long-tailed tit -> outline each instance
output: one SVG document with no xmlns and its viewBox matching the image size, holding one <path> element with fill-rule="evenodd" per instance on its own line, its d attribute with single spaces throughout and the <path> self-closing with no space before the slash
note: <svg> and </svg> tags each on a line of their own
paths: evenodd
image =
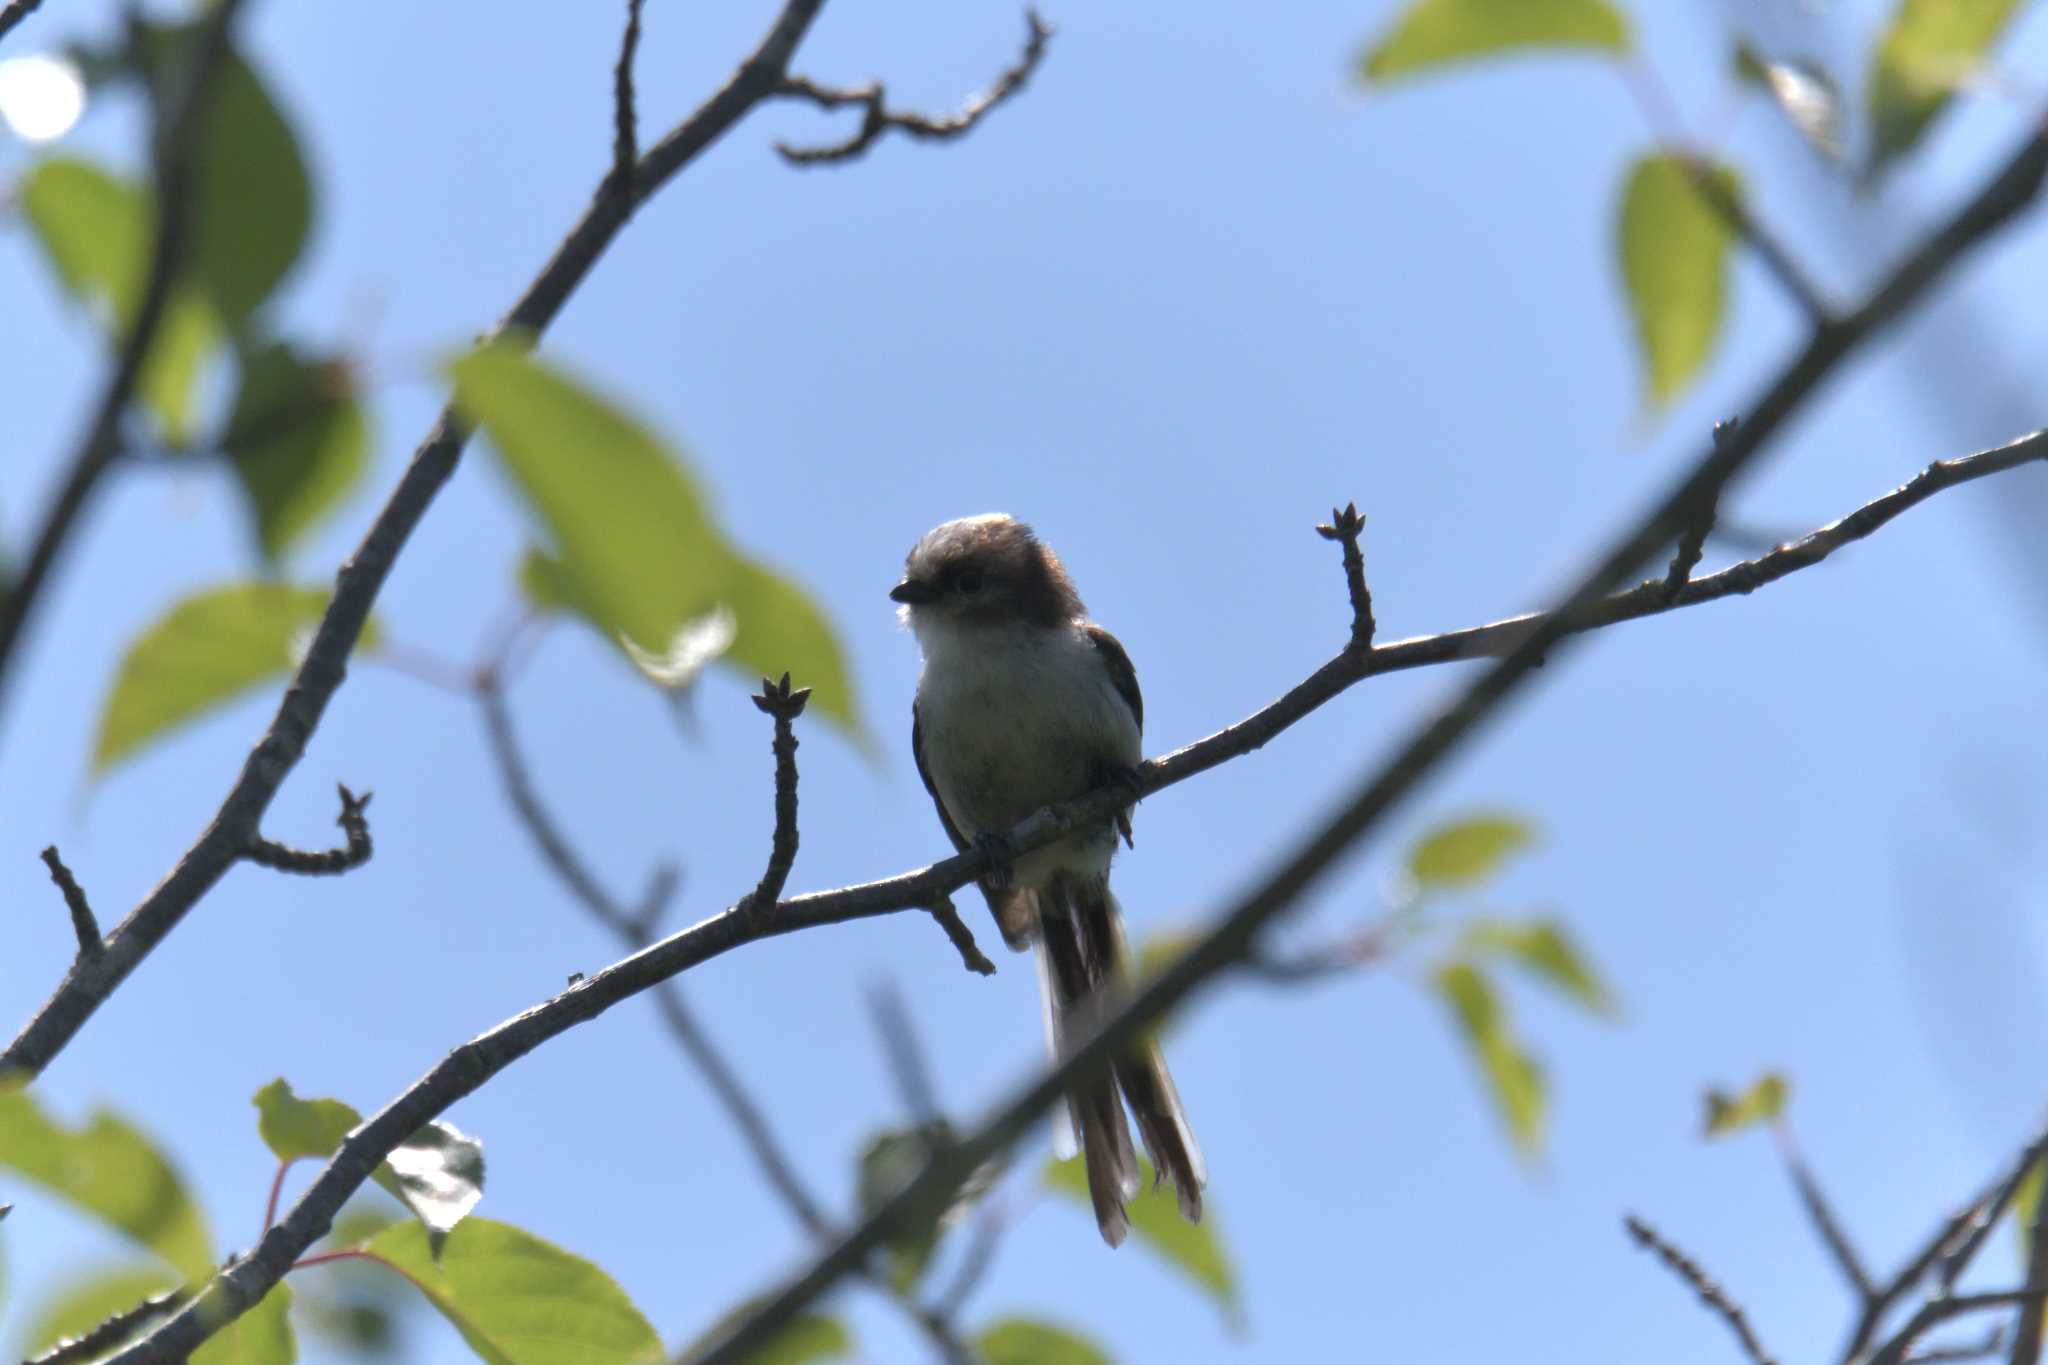
<svg viewBox="0 0 2048 1365">
<path fill-rule="evenodd" d="M 1038 810 L 1118 779 L 1141 760 L 1142 699 L 1131 661 L 1117 639 L 1091 620 L 1058 558 L 1027 526 L 1006 515 L 990 514 L 947 522 L 926 534 L 909 553 L 903 578 L 890 593 L 919 641 L 924 661 L 913 710 L 913 749 L 920 774 L 955 848 L 988 844 Z M 1131 957 L 1108 877 L 1118 829 L 1129 839 L 1129 809 L 1110 825 L 1081 830 L 1009 862 L 980 882 L 1007 945 L 1019 951 L 1036 944 L 1050 1045 L 1056 1057 L 1123 997 Z M 1107 1243 L 1119 1245 L 1130 1228 L 1124 1205 L 1140 1190 L 1139 1170 L 1122 1102 L 1128 1101 L 1160 1179 L 1173 1181 L 1183 1215 L 1198 1222 L 1207 1171 L 1157 1044 L 1147 1042 L 1069 1092 L 1069 1122 L 1055 1129 L 1070 1155 L 1076 1126 L 1098 1224 Z"/>
</svg>

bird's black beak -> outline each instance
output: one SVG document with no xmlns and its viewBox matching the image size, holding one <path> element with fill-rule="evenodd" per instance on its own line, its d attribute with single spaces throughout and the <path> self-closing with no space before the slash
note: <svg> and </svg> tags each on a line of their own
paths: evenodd
<svg viewBox="0 0 2048 1365">
<path fill-rule="evenodd" d="M 936 587 L 927 581 L 905 578 L 891 589 L 888 595 L 894 601 L 908 605 L 920 605 L 934 601 L 937 595 Z"/>
</svg>

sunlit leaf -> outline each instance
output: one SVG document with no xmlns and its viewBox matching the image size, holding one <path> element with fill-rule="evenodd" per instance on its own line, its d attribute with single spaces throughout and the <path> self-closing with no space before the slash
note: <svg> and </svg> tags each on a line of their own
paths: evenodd
<svg viewBox="0 0 2048 1365">
<path fill-rule="evenodd" d="M 1732 170 L 1698 166 L 1680 154 L 1657 154 L 1638 159 L 1628 175 L 1621 204 L 1618 246 L 1622 275 L 1644 362 L 1648 396 L 1653 405 L 1667 402 L 1690 382 L 1708 359 L 1719 336 L 1724 313 L 1729 253 L 1736 237 L 1730 221 L 1710 203 L 1697 180 L 1704 175 L 1730 200 L 1739 200 L 1740 188 Z"/>
<path fill-rule="evenodd" d="M 1136 1239 L 1194 1282 L 1217 1303 L 1233 1330 L 1243 1327 L 1243 1311 L 1235 1275 L 1220 1238 L 1212 1210 L 1201 1224 L 1190 1224 L 1180 1214 L 1176 1195 L 1171 1186 L 1157 1182 L 1150 1162 L 1140 1159 L 1141 1192 L 1126 1208 Z M 1043 1175 L 1046 1186 L 1092 1211 L 1084 1161 L 1079 1157 L 1049 1162 Z"/>
<path fill-rule="evenodd" d="M 21 189 L 22 211 L 67 290 L 97 316 L 113 347 L 126 335 L 141 304 L 154 228 L 154 208 L 148 193 L 138 185 L 116 178 L 86 160 L 58 157 L 44 161 L 28 176 Z M 219 340 L 219 324 L 202 294 L 179 284 L 169 296 L 149 356 L 137 380 L 137 393 L 156 418 L 167 443 L 181 445 L 192 435 L 192 400 L 200 368 Z"/>
<path fill-rule="evenodd" d="M 179 1277 L 163 1269 L 129 1266 L 91 1269 L 54 1287 L 38 1305 L 35 1315 L 22 1337 L 20 1355 L 37 1356 L 63 1339 L 78 1338 L 156 1296 L 180 1287 Z"/>
<path fill-rule="evenodd" d="M 814 1313 L 798 1314 L 767 1346 L 754 1353 L 748 1365 L 809 1365 L 813 1362 L 839 1359 L 853 1352 L 853 1340 L 846 1328 L 835 1319 Z M 725 1313 L 686 1347 L 679 1356 L 679 1365 L 688 1365 L 701 1357 L 709 1346 L 723 1339 L 734 1326 L 760 1308 L 764 1301 L 752 1298 Z"/>
<path fill-rule="evenodd" d="M 266 559 L 274 560 L 345 498 L 367 470 L 369 431 L 364 409 L 354 394 L 346 365 L 339 361 L 312 359 L 284 342 L 268 342 L 242 350 L 240 386 L 224 443 L 247 497 L 259 545 Z"/>
<path fill-rule="evenodd" d="M 1874 176 L 1891 160 L 1913 148 L 1954 93 L 1981 69 L 1989 51 L 2020 7 L 2020 0 L 1899 0 L 1888 28 L 1875 49 L 1867 88 L 1868 112 L 1873 131 L 1869 173 Z"/>
<path fill-rule="evenodd" d="M 1781 1073 L 1769 1071 L 1736 1096 L 1718 1089 L 1709 1090 L 1705 1098 L 1706 1112 L 1703 1135 L 1708 1138 L 1726 1136 L 1758 1123 L 1773 1120 L 1781 1114 L 1789 1094 L 1789 1083 Z"/>
<path fill-rule="evenodd" d="M 718 660 L 752 679 L 789 672 L 798 685 L 813 688 L 812 707 L 861 735 L 844 653 L 830 625 L 806 593 L 733 547 L 713 518 L 692 478 L 649 431 L 611 404 L 508 342 L 473 351 L 451 366 L 457 402 L 484 430 L 506 471 L 545 531 L 548 549 L 522 566 L 522 580 L 537 605 L 573 610 L 589 619 L 609 641 L 629 640 L 646 654 L 660 655 L 685 627 L 725 606 L 737 621 L 735 639 Z"/>
<path fill-rule="evenodd" d="M 1469 886 L 1493 877 L 1507 857 L 1535 842 L 1533 828 L 1519 817 L 1504 813 L 1490 813 L 1462 818 L 1438 826 L 1426 833 L 1408 852 L 1408 871 L 1426 891 Z"/>
<path fill-rule="evenodd" d="M 722 603 L 705 616 L 680 627 L 665 649 L 659 654 L 644 650 L 628 638 L 621 641 L 633 665 L 650 681 L 667 691 L 683 691 L 690 687 L 702 670 L 731 648 L 737 634 L 737 624 L 730 610 Z"/>
<path fill-rule="evenodd" d="M 305 1158 L 322 1158 L 332 1155 L 348 1132 L 362 1122 L 359 1112 L 343 1102 L 326 1098 L 302 1099 L 296 1096 L 288 1082 L 279 1077 L 258 1091 L 252 1101 L 259 1111 L 259 1132 L 266 1145 L 283 1163 Z"/>
<path fill-rule="evenodd" d="M 1830 161 L 1839 161 L 1844 153 L 1842 124 L 1843 102 L 1840 87 L 1828 71 L 1811 61 L 1773 61 L 1745 41 L 1737 45 L 1734 64 L 1739 78 L 1765 92 L 1809 145 Z"/>
<path fill-rule="evenodd" d="M 189 1356 L 189 1365 L 293 1365 L 297 1358 L 297 1344 L 290 1320 L 291 1290 L 282 1282 L 275 1284 L 255 1306 L 223 1326 Z"/>
<path fill-rule="evenodd" d="M 485 1171 L 482 1142 L 466 1136 L 445 1121 L 435 1120 L 422 1127 L 391 1152 L 377 1173 L 378 1182 L 399 1196 L 427 1228 L 432 1246 L 438 1246 L 450 1231 L 467 1218 L 482 1197 Z"/>
<path fill-rule="evenodd" d="M 245 583 L 205 591 L 183 600 L 133 642 L 124 656 L 102 714 L 93 757 L 94 771 L 103 772 L 150 741 L 264 683 L 285 675 L 296 664 L 302 641 L 320 619 L 329 601 L 329 590 L 270 583 Z M 366 625 L 357 649 L 375 649 L 375 622 Z"/>
<path fill-rule="evenodd" d="M 1542 1145 L 1547 1107 L 1547 1086 L 1542 1068 L 1520 1043 L 1503 1001 L 1488 978 L 1471 963 L 1453 961 L 1438 968 L 1431 981 L 1449 1009 L 1485 1083 L 1490 1096 L 1518 1150 L 1526 1157 L 1537 1155 Z"/>
<path fill-rule="evenodd" d="M 259 76 L 240 53 L 228 51 L 214 72 L 194 155 L 192 272 L 221 317 L 235 327 L 269 297 L 305 248 L 312 217 L 312 187 L 295 135 Z M 152 89 L 159 104 L 179 97 L 201 23 L 142 30 Z"/>
<path fill-rule="evenodd" d="M 1501 957 L 1595 1013 L 1611 1013 L 1615 1007 L 1614 998 L 1561 923 L 1554 921 L 1511 922 L 1487 918 L 1470 922 L 1462 939 L 1468 955 Z"/>
<path fill-rule="evenodd" d="M 1018 1318 L 997 1321 L 975 1339 L 975 1348 L 984 1365 L 1110 1365 L 1110 1357 L 1092 1343 L 1068 1329 L 1043 1322 Z"/>
<path fill-rule="evenodd" d="M 28 1092 L 0 1093 L 0 1164 L 108 1224 L 160 1256 L 188 1280 L 208 1275 L 215 1261 L 202 1215 L 172 1165 L 140 1132 L 109 1112 L 95 1112 L 82 1127 L 69 1128 L 46 1116 Z"/>
<path fill-rule="evenodd" d="M 1357 61 L 1360 80 L 1383 81 L 1453 63 L 1516 52 L 1564 49 L 1616 53 L 1627 52 L 1630 42 L 1628 23 L 1620 10 L 1602 0 L 1415 0 L 1382 38 L 1368 46 Z"/>
<path fill-rule="evenodd" d="M 430 1249 L 427 1231 L 415 1222 L 398 1225 L 375 1237 L 366 1251 L 402 1271 L 455 1328 L 478 1356 L 492 1365 L 654 1365 L 666 1359 L 660 1337 L 619 1286 L 597 1266 L 517 1228 L 483 1218 L 468 1218 L 448 1234 L 438 1260 Z"/>
</svg>

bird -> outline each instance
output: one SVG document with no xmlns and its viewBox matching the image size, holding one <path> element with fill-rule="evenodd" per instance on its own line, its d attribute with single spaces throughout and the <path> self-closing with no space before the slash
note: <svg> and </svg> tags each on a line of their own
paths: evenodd
<svg viewBox="0 0 2048 1365">
<path fill-rule="evenodd" d="M 1058 556 L 1026 523 L 995 512 L 944 522 L 917 540 L 890 595 L 919 644 L 923 661 L 913 705 L 912 746 L 917 770 L 955 849 L 985 848 L 994 861 L 978 882 L 1008 948 L 1036 952 L 1049 1048 L 1057 1061 L 1127 994 L 1131 955 L 1109 875 L 1119 833 L 1130 842 L 1129 806 L 1110 823 L 1075 830 L 1049 845 L 1012 858 L 1004 834 L 1036 811 L 1111 783 L 1133 787 L 1141 752 L 1143 701 L 1133 664 L 1118 639 L 1092 620 Z M 1207 1169 L 1157 1042 L 1147 1040 L 1072 1086 L 1055 1130 L 1055 1151 L 1070 1157 L 1078 1140 L 1098 1228 L 1111 1248 L 1121 1244 L 1131 1228 L 1126 1205 L 1140 1193 L 1141 1176 L 1124 1107 L 1127 1101 L 1155 1170 L 1155 1181 L 1171 1181 L 1182 1216 L 1199 1223 Z"/>
</svg>

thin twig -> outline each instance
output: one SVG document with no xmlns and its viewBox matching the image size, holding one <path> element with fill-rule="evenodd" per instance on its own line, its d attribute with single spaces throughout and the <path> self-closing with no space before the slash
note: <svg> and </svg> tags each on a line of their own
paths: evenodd
<svg viewBox="0 0 2048 1365">
<path fill-rule="evenodd" d="M 373 795 L 367 791 L 358 798 L 344 785 L 338 787 L 341 809 L 337 822 L 345 833 L 345 845 L 338 849 L 307 851 L 292 848 L 258 836 L 252 839 L 245 856 L 251 861 L 267 868 L 302 875 L 337 875 L 362 866 L 372 857 L 373 846 L 364 812 Z"/>
<path fill-rule="evenodd" d="M 0 40 L 4 38 L 15 27 L 41 6 L 43 0 L 8 0 L 4 8 L 0 8 Z"/>
<path fill-rule="evenodd" d="M 149 1297 L 130 1308 L 113 1315 L 82 1335 L 61 1340 L 45 1352 L 26 1361 L 23 1365 L 70 1365 L 95 1360 L 154 1320 L 165 1316 L 183 1305 L 190 1297 L 189 1289 L 178 1288 Z"/>
<path fill-rule="evenodd" d="M 799 847 L 796 751 L 798 746 L 793 723 L 802 714 L 812 689 L 792 689 L 790 674 L 786 671 L 778 682 L 764 677 L 761 692 L 751 697 L 757 708 L 774 720 L 772 748 L 775 759 L 774 788 L 774 821 L 769 862 L 748 904 L 753 913 L 765 915 L 775 910 Z"/>
<path fill-rule="evenodd" d="M 1834 325 L 1834 312 L 1824 294 L 1778 238 L 1762 224 L 1730 186 L 1715 174 L 1715 167 L 1703 159 L 1688 155 L 1686 159 L 1695 188 L 1705 201 L 1752 250 L 1783 289 L 1804 312 L 1817 330 Z"/>
<path fill-rule="evenodd" d="M 612 181 L 620 192 L 629 192 L 634 165 L 638 157 L 636 96 L 633 67 L 641 32 L 642 0 L 627 0 L 627 17 L 614 74 L 614 139 Z"/>
<path fill-rule="evenodd" d="M 867 993 L 869 1006 L 890 1070 L 911 1122 L 919 1127 L 940 1121 L 941 1113 L 927 1063 L 916 1037 L 900 991 L 891 980 L 885 979 L 871 985 Z"/>
<path fill-rule="evenodd" d="M 83 890 L 61 858 L 56 847 L 52 845 L 45 848 L 41 855 L 67 906 L 74 931 L 79 959 L 95 958 L 105 950 L 98 924 Z"/>
<path fill-rule="evenodd" d="M 877 81 L 857 88 L 828 87 L 801 76 L 787 77 L 776 93 L 781 96 L 806 100 L 827 111 L 859 104 L 865 110 L 859 130 L 840 142 L 806 148 L 779 142 L 775 150 L 792 164 L 808 166 L 858 159 L 891 128 L 919 138 L 945 140 L 966 134 L 992 109 L 1022 89 L 1041 61 L 1052 32 L 1035 9 L 1026 9 L 1027 39 L 1020 59 L 986 91 L 970 99 L 957 114 L 936 117 L 887 109 L 884 85 Z"/>
<path fill-rule="evenodd" d="M 1951 1363 L 1981 1360 L 2004 1353 L 2008 1336 L 2007 1325 L 1999 1324 L 1977 1342 L 1929 1348 L 1906 1357 L 1902 1365 L 1951 1365 Z"/>
<path fill-rule="evenodd" d="M 223 0 L 210 11 L 194 43 L 182 78 L 162 102 L 154 131 L 155 233 L 138 305 L 115 358 L 58 492 L 35 537 L 29 555 L 0 598 L 0 696 L 4 696 L 23 631 L 40 602 L 44 588 L 91 493 L 120 452 L 119 427 L 166 314 L 187 255 L 197 137 L 217 73 L 229 50 L 229 33 L 243 0 Z M 10 8 L 0 15 L 0 37 L 26 14 Z"/>
<path fill-rule="evenodd" d="M 1867 1304 L 1877 1292 L 1867 1270 L 1807 1163 L 1788 1127 L 1781 1122 L 1773 1127 L 1778 1147 L 1805 1210 L 1861 1304 Z"/>
<path fill-rule="evenodd" d="M 957 1319 L 969 1298 L 984 1279 L 993 1262 L 995 1253 L 1011 1220 L 1007 1208 L 991 1200 L 986 1203 L 977 1218 L 974 1236 L 962 1258 L 952 1283 L 935 1298 L 931 1312 L 948 1322 Z"/>
<path fill-rule="evenodd" d="M 1682 534 L 1664 581 L 1664 590 L 1667 598 L 1674 597 L 1684 588 L 1703 557 L 1705 542 L 1712 532 L 1718 516 L 1718 503 L 1710 503 Z M 1712 436 L 1717 443 L 1729 439 L 1738 425 L 1737 419 L 1731 418 L 1715 424 Z"/>
<path fill-rule="evenodd" d="M 996 965 L 982 953 L 973 935 L 960 916 L 949 894 L 951 887 L 948 891 L 935 894 L 924 907 L 942 929 L 959 954 L 965 967 L 976 974 L 990 976 L 996 973 Z"/>
<path fill-rule="evenodd" d="M 1624 1226 L 1638 1245 L 1654 1252 L 1670 1270 L 1692 1288 L 1703 1304 L 1720 1316 L 1734 1334 L 1744 1352 L 1755 1365 L 1775 1365 L 1774 1358 L 1769 1355 L 1753 1331 L 1742 1308 L 1694 1261 L 1635 1215 L 1624 1217 Z"/>
<path fill-rule="evenodd" d="M 2040 1306 L 2048 1297 L 2048 1285 L 2030 1283 L 2027 1287 L 2013 1290 L 1940 1298 L 1925 1303 L 1896 1335 L 1869 1357 L 1870 1365 L 1902 1365 L 1920 1339 L 1940 1323 L 1962 1316 L 2012 1307 Z"/>
<path fill-rule="evenodd" d="M 2048 1154 L 2048 1132 L 2029 1144 L 1988 1197 L 1980 1196 L 1980 1204 L 1970 1219 L 1967 1234 L 1940 1262 L 1936 1280 L 1940 1293 L 1950 1293 L 1976 1256 L 2011 1204 L 2028 1175 Z"/>
<path fill-rule="evenodd" d="M 1357 511 L 1354 502 L 1341 509 L 1333 509 L 1330 523 L 1316 525 L 1317 533 L 1327 540 L 1341 542 L 1344 574 L 1353 617 L 1351 629 L 1351 647 L 1360 652 L 1370 651 L 1376 629 L 1370 593 L 1365 574 L 1360 542 L 1365 520 Z"/>
</svg>

